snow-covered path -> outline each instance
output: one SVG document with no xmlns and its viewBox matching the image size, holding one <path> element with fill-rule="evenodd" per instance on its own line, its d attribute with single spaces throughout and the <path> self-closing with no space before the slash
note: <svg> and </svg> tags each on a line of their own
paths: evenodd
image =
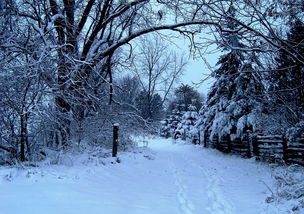
<svg viewBox="0 0 304 214">
<path fill-rule="evenodd" d="M 200 146 L 186 145 L 181 143 L 173 144 L 171 140 L 159 139 L 154 139 L 149 142 L 149 150 L 143 149 L 135 153 L 120 154 L 121 164 L 115 164 L 65 167 L 54 166 L 41 169 L 21 170 L 14 170 L 6 168 L 0 168 L 0 214 L 76 214 L 80 213 L 99 214 L 238 214 L 253 214 L 266 213 L 266 207 L 265 198 L 270 195 L 265 184 L 272 185 L 273 181 L 270 176 L 270 169 L 251 160 L 246 160 L 234 156 L 224 155 L 214 150 L 204 149 Z"/>
</svg>

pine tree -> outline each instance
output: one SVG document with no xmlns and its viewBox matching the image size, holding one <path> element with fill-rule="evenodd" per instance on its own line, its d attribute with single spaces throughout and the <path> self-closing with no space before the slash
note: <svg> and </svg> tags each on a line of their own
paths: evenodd
<svg viewBox="0 0 304 214">
<path fill-rule="evenodd" d="M 190 104 L 187 111 L 183 114 L 182 119 L 179 123 L 175 131 L 175 136 L 178 136 L 185 140 L 192 140 L 197 131 L 196 132 L 195 124 L 198 118 L 198 115 L 196 107 L 194 105 Z"/>
<path fill-rule="evenodd" d="M 254 72 L 257 58 L 254 54 L 243 53 L 242 48 L 246 46 L 241 43 L 241 36 L 235 33 L 226 33 L 222 35 L 222 41 L 220 45 L 224 51 L 228 51 L 227 53 L 221 56 L 217 64 L 218 68 L 211 74 L 216 80 L 209 93 L 205 104 L 200 111 L 200 118 L 197 123 L 203 133 L 210 135 L 211 140 L 214 136 L 223 137 L 229 135 L 241 136 L 248 130 L 253 130 L 262 129 L 255 120 L 257 112 L 261 112 L 263 108 L 261 101 L 261 96 L 263 88 L 258 75 Z M 227 19 L 224 23 L 225 26 L 232 31 L 236 29 L 237 24 L 230 18 L 234 16 L 235 9 L 231 6 L 228 11 Z"/>
<path fill-rule="evenodd" d="M 285 110 L 290 112 L 291 111 L 290 118 L 294 123 L 298 122 L 303 119 L 304 101 L 304 73 L 303 64 L 294 59 L 300 56 L 304 56 L 304 24 L 301 20 L 297 19 L 292 22 L 291 28 L 288 34 L 287 33 L 287 38 L 284 42 L 276 60 L 278 64 L 276 71 L 271 73 L 270 84 L 271 82 L 272 90 L 275 93 L 276 97 L 275 103 L 281 106 L 286 107 Z M 297 54 L 292 57 L 286 52 L 292 49 Z"/>
<path fill-rule="evenodd" d="M 172 114 L 168 116 L 167 117 L 163 122 L 162 120 L 161 135 L 161 136 L 165 137 L 169 137 L 176 138 L 175 134 L 176 128 L 177 130 L 178 125 L 182 119 L 182 117 L 183 113 L 179 110 L 180 106 L 176 106 L 172 111 Z"/>
<path fill-rule="evenodd" d="M 174 93 L 175 96 L 173 100 L 170 104 L 168 108 L 168 111 L 171 112 L 175 107 L 180 108 L 177 110 L 182 111 L 188 111 L 188 108 L 192 103 L 196 108 L 198 110 L 201 108 L 202 104 L 202 98 L 199 92 L 192 87 L 186 84 L 183 84 L 177 88 Z"/>
<path fill-rule="evenodd" d="M 160 136 L 167 138 L 171 137 L 170 136 L 170 125 L 169 120 L 170 122 L 170 116 L 166 116 L 168 117 L 162 121 L 161 121 Z"/>
<path fill-rule="evenodd" d="M 270 77 L 271 91 L 276 95 L 273 101 L 276 105 L 276 110 L 281 112 L 281 114 L 285 116 L 289 126 L 286 132 L 287 137 L 291 139 L 299 137 L 304 137 L 304 72 L 303 63 L 301 63 L 296 59 L 304 56 L 304 23 L 300 19 L 291 16 L 291 24 L 290 29 L 287 35 L 286 41 L 282 42 L 282 47 L 276 59 L 278 65 L 276 71 L 271 73 Z M 296 54 L 292 56 L 287 53 L 287 51 L 291 51 Z"/>
</svg>

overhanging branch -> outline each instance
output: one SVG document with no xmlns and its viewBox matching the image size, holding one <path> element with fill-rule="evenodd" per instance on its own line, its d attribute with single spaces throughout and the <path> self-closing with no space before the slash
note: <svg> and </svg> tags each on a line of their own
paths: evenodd
<svg viewBox="0 0 304 214">
<path fill-rule="evenodd" d="M 143 35 L 153 32 L 163 30 L 176 30 L 177 28 L 189 26 L 194 25 L 211 25 L 215 26 L 220 30 L 225 32 L 228 30 L 224 30 L 218 23 L 206 21 L 190 21 L 192 22 L 187 22 L 169 25 L 165 25 L 148 28 L 134 33 L 123 39 L 122 39 L 114 44 L 104 51 L 97 56 L 96 60 L 99 61 L 105 57 L 106 57 L 111 53 L 118 49 L 120 47 L 134 39 Z"/>
</svg>

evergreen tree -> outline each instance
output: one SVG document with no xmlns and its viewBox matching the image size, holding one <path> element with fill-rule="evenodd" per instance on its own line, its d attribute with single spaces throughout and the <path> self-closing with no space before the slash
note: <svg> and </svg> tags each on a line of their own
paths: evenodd
<svg viewBox="0 0 304 214">
<path fill-rule="evenodd" d="M 171 137 L 170 136 L 170 126 L 169 119 L 170 121 L 170 116 L 168 116 L 162 121 L 161 121 L 160 136 L 167 138 Z"/>
<path fill-rule="evenodd" d="M 176 128 L 177 130 L 178 125 L 182 119 L 182 117 L 183 113 L 179 110 L 177 109 L 180 109 L 180 106 L 176 106 L 172 111 L 172 114 L 168 116 L 167 117 L 163 122 L 162 120 L 161 135 L 161 136 L 165 137 L 169 137 L 176 138 L 175 134 Z"/>
<path fill-rule="evenodd" d="M 196 108 L 198 110 L 201 108 L 202 104 L 202 98 L 199 92 L 192 87 L 186 84 L 183 84 L 177 88 L 174 93 L 175 94 L 175 98 L 174 99 L 170 104 L 168 108 L 168 112 L 172 112 L 173 109 L 177 107 L 179 111 L 188 111 L 188 107 L 193 104 Z"/>
<path fill-rule="evenodd" d="M 282 47 L 280 51 L 276 60 L 278 65 L 276 71 L 271 73 L 270 83 L 272 92 L 274 92 L 276 96 L 275 103 L 282 107 L 289 112 L 289 116 L 292 122 L 298 122 L 303 118 L 304 102 L 304 73 L 303 64 L 298 62 L 296 59 L 299 56 L 304 56 L 304 24 L 301 20 L 297 19 L 292 22 L 291 29 L 287 35 L 287 39 L 283 42 Z M 292 51 L 298 53 L 291 57 L 286 51 Z"/>
<path fill-rule="evenodd" d="M 198 115 L 196 107 L 194 105 L 190 105 L 189 104 L 188 111 L 184 113 L 181 120 L 176 128 L 174 136 L 178 136 L 185 140 L 193 139 L 195 134 L 196 134 L 195 125 L 196 122 L 198 118 Z"/>
<path fill-rule="evenodd" d="M 262 129 L 257 121 L 257 114 L 263 111 L 263 106 L 261 102 L 262 86 L 259 76 L 254 72 L 256 64 L 257 57 L 252 54 L 244 53 L 241 48 L 246 46 L 241 43 L 241 36 L 235 33 L 226 33 L 222 35 L 222 41 L 220 45 L 224 51 L 229 49 L 229 52 L 221 56 L 217 64 L 218 68 L 211 74 L 216 80 L 209 93 L 205 104 L 200 111 L 200 118 L 197 124 L 203 133 L 210 135 L 211 140 L 215 136 L 223 137 L 227 135 L 242 136 L 243 133 L 248 130 L 252 130 L 256 131 Z M 232 31 L 236 29 L 237 25 L 230 17 L 233 17 L 235 11 L 232 5 L 227 12 L 227 19 L 223 24 Z"/>
<path fill-rule="evenodd" d="M 293 139 L 299 137 L 304 137 L 304 71 L 303 64 L 298 59 L 304 56 L 304 23 L 299 18 L 295 17 L 291 13 L 290 20 L 291 25 L 286 40 L 282 42 L 282 47 L 276 59 L 277 65 L 275 72 L 271 72 L 270 77 L 270 92 L 275 95 L 272 100 L 276 106 L 273 108 L 286 118 L 286 125 L 288 128 L 286 133 L 288 138 Z M 295 54 L 292 56 L 286 52 L 291 52 Z"/>
</svg>

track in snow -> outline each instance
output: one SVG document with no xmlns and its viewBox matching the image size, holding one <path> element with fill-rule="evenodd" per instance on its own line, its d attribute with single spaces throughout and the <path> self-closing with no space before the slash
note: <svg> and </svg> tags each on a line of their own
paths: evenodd
<svg viewBox="0 0 304 214">
<path fill-rule="evenodd" d="M 251 160 L 247 160 L 236 156 L 226 155 L 210 149 L 205 149 L 201 146 L 183 145 L 183 143 L 170 145 L 170 149 L 156 142 L 150 146 L 160 153 L 167 153 L 169 165 L 171 169 L 174 178 L 174 182 L 177 188 L 177 196 L 181 213 L 182 214 L 259 214 L 266 213 L 266 206 L 265 199 L 268 195 L 267 187 L 263 183 L 264 181 L 270 185 L 272 181 L 270 169 Z M 164 140 L 164 144 L 169 142 Z"/>
<path fill-rule="evenodd" d="M 218 187 L 219 183 L 219 179 L 215 169 L 213 170 L 203 168 L 202 166 L 194 162 L 192 158 L 188 157 L 183 154 L 176 155 L 174 160 L 172 153 L 169 160 L 170 164 L 173 171 L 174 178 L 178 191 L 177 197 L 181 208 L 182 214 L 210 213 L 211 214 L 231 214 L 235 213 L 229 199 L 225 198 Z M 196 176 L 202 181 L 195 185 L 195 189 L 188 188 L 187 183 L 192 183 L 192 176 Z M 194 198 L 191 193 L 198 190 L 202 190 L 198 192 L 200 192 L 199 198 Z M 198 205 L 200 208 L 197 213 L 193 200 L 195 199 L 197 201 L 201 201 Z M 179 165 L 177 166 L 177 162 Z"/>
<path fill-rule="evenodd" d="M 177 197 L 180 207 L 181 210 L 183 214 L 195 214 L 195 208 L 192 202 L 189 198 L 186 192 L 187 187 L 185 185 L 182 179 L 180 172 L 178 168 L 174 163 L 172 156 L 172 154 L 170 160 L 169 158 L 169 163 L 174 179 L 174 183 L 177 188 Z"/>
</svg>

